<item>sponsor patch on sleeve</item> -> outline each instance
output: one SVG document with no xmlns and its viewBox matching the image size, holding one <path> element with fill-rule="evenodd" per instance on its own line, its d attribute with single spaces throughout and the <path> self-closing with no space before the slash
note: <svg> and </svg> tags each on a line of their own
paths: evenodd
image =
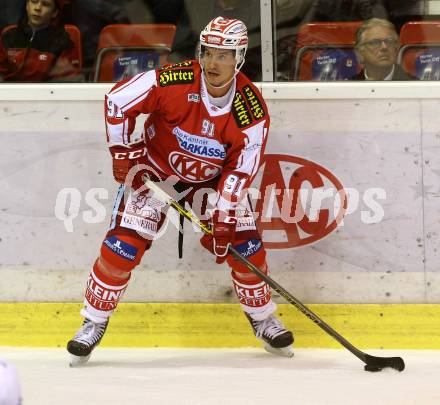
<svg viewBox="0 0 440 405">
<path fill-rule="evenodd" d="M 257 95 L 251 87 L 252 86 L 246 85 L 248 86 L 243 87 L 244 94 L 250 108 L 250 110 L 254 119 L 258 120 L 264 117 L 265 115 L 265 111 L 262 103 Z"/>
<path fill-rule="evenodd" d="M 242 256 L 246 258 L 251 256 L 257 253 L 262 247 L 262 241 L 258 239 L 251 239 L 234 247 Z"/>
<path fill-rule="evenodd" d="M 105 246 L 116 254 L 130 261 L 134 261 L 136 257 L 138 250 L 137 248 L 121 240 L 114 236 L 110 236 L 105 239 L 103 243 Z"/>
<path fill-rule="evenodd" d="M 173 85 L 193 83 L 195 79 L 195 75 L 194 70 L 190 69 L 177 69 L 173 70 L 166 70 L 162 71 L 159 75 L 159 85 L 162 87 Z"/>
<path fill-rule="evenodd" d="M 253 120 L 250 112 L 242 93 L 238 90 L 235 94 L 233 103 L 232 108 L 232 112 L 234 117 L 237 124 L 240 128 L 247 126 L 252 123 Z"/>
</svg>

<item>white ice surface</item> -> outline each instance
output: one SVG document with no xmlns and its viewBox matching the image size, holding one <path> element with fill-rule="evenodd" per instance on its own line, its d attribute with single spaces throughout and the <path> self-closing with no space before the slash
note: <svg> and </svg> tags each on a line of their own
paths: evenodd
<svg viewBox="0 0 440 405">
<path fill-rule="evenodd" d="M 406 370 L 400 373 L 391 369 L 385 369 L 377 374 L 363 371 L 363 363 L 346 350 L 297 349 L 293 359 L 276 357 L 258 349 L 115 349 L 97 348 L 86 367 L 72 369 L 68 367 L 68 353 L 62 349 L 10 348 L 0 346 L 0 356 L 16 366 L 21 379 L 24 405 L 102 405 L 158 404 L 163 405 L 304 405 L 379 405 L 432 405 L 440 404 L 440 351 L 366 351 L 374 355 L 403 357 L 406 363 Z"/>
</svg>

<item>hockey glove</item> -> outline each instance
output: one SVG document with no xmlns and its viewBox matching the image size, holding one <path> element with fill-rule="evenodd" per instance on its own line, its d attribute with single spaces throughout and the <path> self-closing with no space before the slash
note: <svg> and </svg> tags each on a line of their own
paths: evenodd
<svg viewBox="0 0 440 405">
<path fill-rule="evenodd" d="M 113 159 L 113 174 L 114 178 L 118 183 L 127 185 L 136 190 L 143 185 L 142 177 L 141 177 L 144 171 L 136 171 L 134 168 L 132 172 L 129 171 L 137 165 L 142 163 L 140 158 L 146 155 L 145 144 L 140 144 L 131 149 L 121 146 L 113 146 L 109 148 Z M 126 176 L 130 173 L 135 175 L 130 178 Z"/>
<path fill-rule="evenodd" d="M 213 232 L 213 235 L 204 235 L 200 241 L 202 246 L 217 256 L 216 263 L 221 264 L 226 260 L 229 245 L 234 243 L 235 239 L 235 230 L 237 222 L 237 218 L 234 216 L 229 216 L 224 212 L 217 210 L 215 210 L 211 218 L 210 224 Z"/>
</svg>

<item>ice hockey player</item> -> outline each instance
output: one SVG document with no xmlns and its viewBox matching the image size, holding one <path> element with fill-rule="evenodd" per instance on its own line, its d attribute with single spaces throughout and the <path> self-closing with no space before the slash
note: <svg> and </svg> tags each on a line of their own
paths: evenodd
<svg viewBox="0 0 440 405">
<path fill-rule="evenodd" d="M 228 254 L 229 243 L 256 265 L 267 273 L 266 253 L 255 224 L 251 208 L 246 199 L 240 199 L 258 170 L 267 139 L 270 122 L 268 111 L 259 91 L 240 71 L 243 65 L 248 44 L 247 28 L 241 20 L 216 17 L 204 28 L 200 36 L 199 59 L 184 62 L 139 74 L 116 85 L 106 96 L 106 129 L 108 145 L 113 159 L 113 176 L 121 184 L 116 200 L 110 228 L 101 246 L 100 254 L 88 278 L 83 308 L 80 313 L 85 319 L 77 334 L 68 342 L 67 349 L 73 355 L 71 365 L 77 365 L 86 362 L 95 346 L 102 340 L 110 318 L 129 282 L 131 273 L 151 245 L 165 218 L 157 199 L 143 187 L 139 172 L 133 178 L 131 168 L 149 166 L 157 181 L 178 175 L 179 182 L 176 188 L 192 190 L 186 198 L 189 202 L 196 189 L 211 187 L 216 191 L 216 200 L 209 219 L 214 235 L 201 238 L 202 245 L 216 256 L 217 263 L 227 262 L 231 269 L 232 282 L 240 303 L 256 337 L 262 340 L 267 351 L 291 357 L 293 336 L 274 315 L 277 306 L 272 300 L 269 286 Z M 137 138 L 134 131 L 136 117 L 141 113 L 148 114 L 142 135 Z M 245 209 L 237 209 L 239 204 L 246 204 Z"/>
</svg>

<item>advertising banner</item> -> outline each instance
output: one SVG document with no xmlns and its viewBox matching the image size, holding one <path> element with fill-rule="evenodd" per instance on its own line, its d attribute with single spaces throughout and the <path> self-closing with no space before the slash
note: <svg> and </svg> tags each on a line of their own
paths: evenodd
<svg viewBox="0 0 440 405">
<path fill-rule="evenodd" d="M 434 100 L 391 100 L 272 100 L 268 102 L 272 123 L 266 154 L 249 192 L 255 216 L 268 252 L 268 262 L 272 277 L 305 302 L 386 302 L 438 302 L 439 222 L 440 137 L 436 123 L 440 103 Z M 0 103 L 0 107 L 8 108 L 8 114 L 1 119 L 0 141 L 3 146 L 0 163 L 0 272 L 4 281 L 0 287 L 0 300 L 81 300 L 86 277 L 97 256 L 110 221 L 118 186 L 112 178 L 111 159 L 106 146 L 101 102 L 59 104 L 41 101 L 34 109 L 22 107 L 24 103 Z M 234 302 L 227 266 L 215 266 L 214 258 L 199 245 L 200 235 L 189 222 L 185 223 L 183 259 L 177 256 L 177 215 L 172 213 L 152 248 L 144 257 L 127 292 L 126 300 L 209 302 Z"/>
</svg>

